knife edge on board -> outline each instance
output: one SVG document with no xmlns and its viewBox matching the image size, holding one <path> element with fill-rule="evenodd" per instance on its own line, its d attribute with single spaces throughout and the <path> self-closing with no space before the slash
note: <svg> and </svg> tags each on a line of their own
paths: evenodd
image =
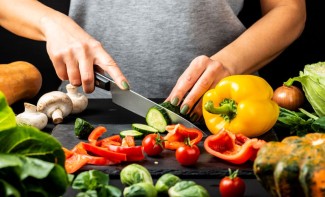
<svg viewBox="0 0 325 197">
<path fill-rule="evenodd" d="M 184 125 L 186 127 L 199 129 L 202 132 L 203 136 L 207 136 L 207 134 L 194 124 L 179 115 L 164 107 L 145 97 L 131 90 L 123 90 L 119 88 L 113 80 L 106 76 L 95 71 L 95 86 L 109 91 L 111 92 L 112 98 L 113 103 L 114 103 L 134 113 L 140 115 L 138 116 L 146 117 L 148 110 L 154 106 L 156 106 L 165 110 L 169 116 L 173 124 L 179 123 Z"/>
</svg>

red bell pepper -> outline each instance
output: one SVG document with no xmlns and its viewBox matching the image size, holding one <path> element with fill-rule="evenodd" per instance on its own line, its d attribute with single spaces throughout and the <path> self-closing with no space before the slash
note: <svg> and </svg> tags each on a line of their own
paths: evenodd
<svg viewBox="0 0 325 197">
<path fill-rule="evenodd" d="M 65 166 L 66 172 L 70 174 L 75 172 L 88 163 L 89 159 L 89 158 L 82 156 L 84 155 L 79 154 L 75 153 L 77 154 L 72 154 L 70 157 L 65 160 Z"/>
<path fill-rule="evenodd" d="M 101 137 L 103 133 L 104 133 L 108 130 L 106 128 L 102 126 L 99 126 L 97 127 L 92 131 L 88 137 L 88 141 L 92 144 L 95 145 L 99 137 Z"/>
<path fill-rule="evenodd" d="M 264 140 L 260 140 L 256 138 L 249 138 L 241 134 L 235 134 L 222 128 L 219 133 L 209 136 L 205 139 L 204 143 L 204 147 L 206 151 L 212 155 L 228 162 L 236 164 L 240 164 L 244 163 L 249 160 L 254 160 L 256 156 L 258 150 L 266 143 Z"/>
<path fill-rule="evenodd" d="M 132 136 L 125 136 L 122 141 L 120 145 L 117 145 L 113 143 L 109 143 L 105 144 L 105 146 L 108 150 L 119 153 L 123 153 L 126 154 L 127 160 L 128 161 L 139 161 L 144 159 L 145 157 L 142 150 L 142 146 L 136 146 L 135 144 L 134 137 Z M 113 140 L 114 138 L 117 142 L 118 141 L 120 140 L 116 137 L 112 137 L 111 139 Z"/>
<path fill-rule="evenodd" d="M 126 154 L 122 153 L 120 153 L 108 150 L 107 148 L 98 147 L 98 146 L 87 143 L 81 142 L 83 146 L 86 151 L 98 156 L 101 156 L 109 159 L 113 161 L 127 161 Z"/>
<path fill-rule="evenodd" d="M 191 138 L 190 139 L 190 145 L 194 145 L 198 144 L 201 140 L 203 136 L 202 132 L 200 130 L 193 128 L 188 128 L 181 124 L 178 124 L 174 125 L 169 125 L 165 128 L 168 132 L 168 134 L 164 137 L 165 143 L 165 149 L 176 150 L 178 147 L 186 145 L 185 144 L 184 142 L 187 137 Z"/>
</svg>

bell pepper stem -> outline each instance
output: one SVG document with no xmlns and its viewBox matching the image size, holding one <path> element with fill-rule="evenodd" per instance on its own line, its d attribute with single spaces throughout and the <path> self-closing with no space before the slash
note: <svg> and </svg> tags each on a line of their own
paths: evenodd
<svg viewBox="0 0 325 197">
<path fill-rule="evenodd" d="M 209 112 L 209 113 L 216 114 L 222 114 L 227 115 L 231 112 L 233 112 L 231 104 L 223 104 L 223 105 L 218 107 L 214 107 L 213 101 L 210 100 L 206 102 L 204 106 L 205 110 Z"/>
</svg>

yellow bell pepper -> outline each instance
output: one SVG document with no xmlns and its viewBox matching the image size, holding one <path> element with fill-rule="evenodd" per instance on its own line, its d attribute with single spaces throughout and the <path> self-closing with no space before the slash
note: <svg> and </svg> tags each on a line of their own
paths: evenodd
<svg viewBox="0 0 325 197">
<path fill-rule="evenodd" d="M 261 77 L 253 75 L 233 75 L 223 79 L 217 84 L 215 88 L 208 91 L 204 94 L 202 108 L 203 106 L 203 116 L 207 127 L 211 133 L 216 134 L 223 128 L 236 134 L 240 133 L 248 137 L 256 137 L 265 133 L 273 127 L 277 120 L 279 113 L 279 107 L 273 100 L 272 102 L 273 91 L 272 87 Z"/>
</svg>

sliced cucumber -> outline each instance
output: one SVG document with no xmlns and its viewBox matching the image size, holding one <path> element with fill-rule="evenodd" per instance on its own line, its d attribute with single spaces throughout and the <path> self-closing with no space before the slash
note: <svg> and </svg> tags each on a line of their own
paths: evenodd
<svg viewBox="0 0 325 197">
<path fill-rule="evenodd" d="M 145 124 L 137 123 L 133 123 L 131 126 L 133 127 L 131 128 L 142 133 L 145 135 L 152 133 L 156 133 L 159 132 L 158 129 L 155 128 L 151 126 Z"/>
<path fill-rule="evenodd" d="M 160 132 L 165 132 L 165 130 L 166 126 L 170 124 L 171 122 L 170 118 L 165 109 L 155 106 L 149 109 L 146 116 L 146 121 L 148 125 L 155 128 Z"/>
<path fill-rule="evenodd" d="M 142 138 L 143 135 L 144 134 L 136 130 L 130 129 L 132 130 L 124 130 L 120 132 L 120 136 L 123 138 L 126 136 L 132 136 L 135 138 L 133 139 L 138 139 Z"/>
<path fill-rule="evenodd" d="M 80 118 L 76 118 L 74 126 L 74 132 L 77 137 L 81 139 L 88 139 L 88 137 L 92 131 L 93 131 L 95 127 L 91 124 L 85 120 Z"/>
</svg>

